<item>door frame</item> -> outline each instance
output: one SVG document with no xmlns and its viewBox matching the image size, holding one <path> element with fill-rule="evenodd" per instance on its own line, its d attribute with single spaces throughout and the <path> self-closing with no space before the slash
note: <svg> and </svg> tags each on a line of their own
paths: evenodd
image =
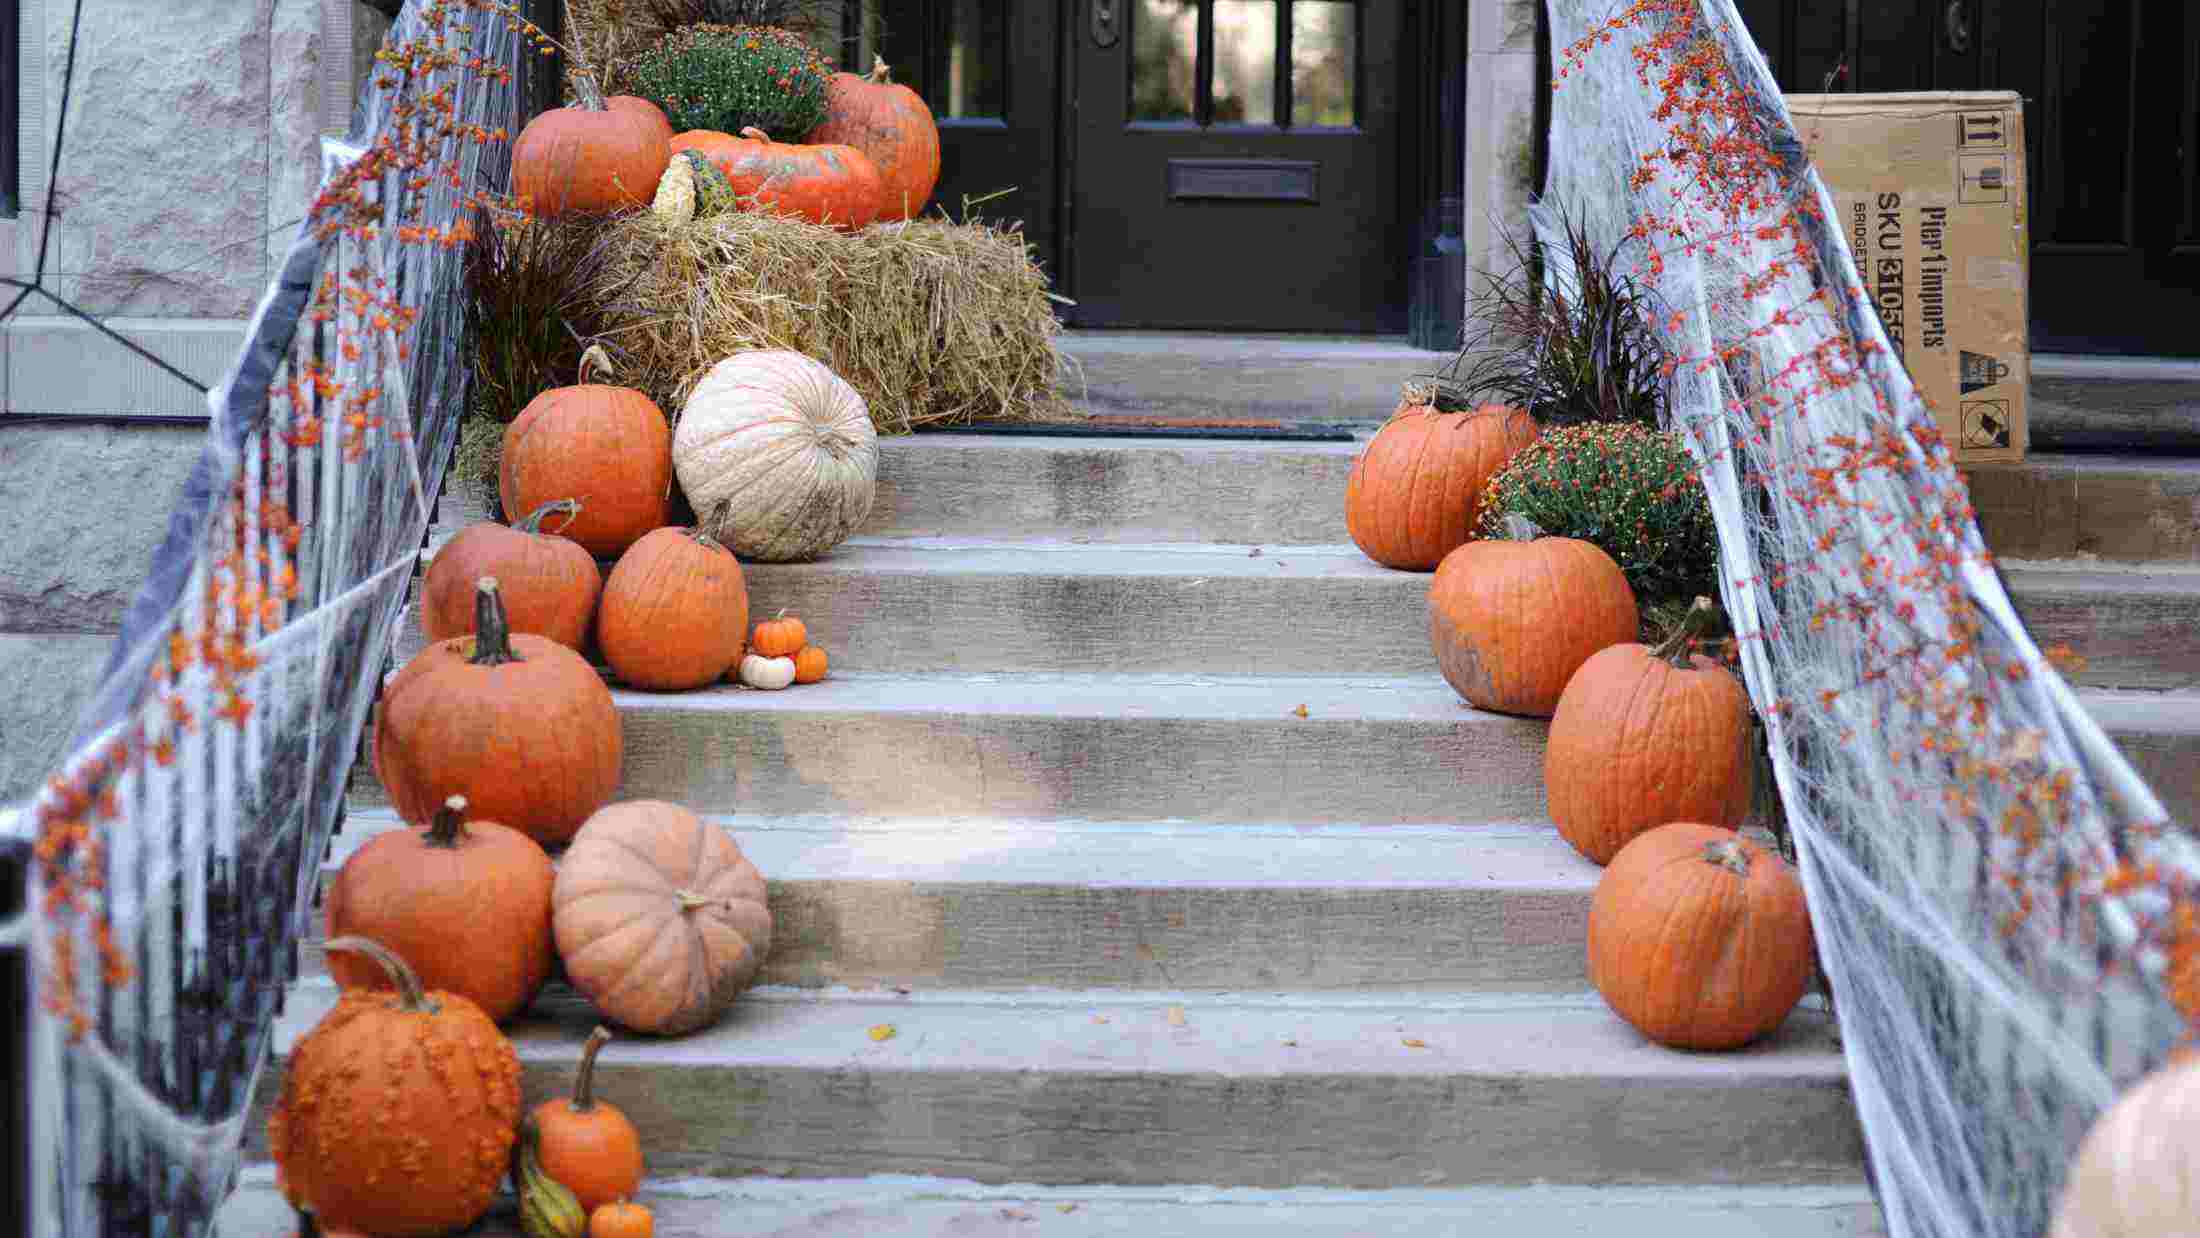
<svg viewBox="0 0 2200 1238">
<path fill-rule="evenodd" d="M 1406 334 L 1412 309 L 1443 280 L 1434 263 L 1421 261 L 1433 244 L 1426 224 L 1446 199 L 1461 201 L 1464 193 L 1467 46 L 1465 5 L 1457 0 L 1361 0 L 1365 3 L 1398 3 L 1404 8 L 1402 26 L 1414 48 L 1401 49 L 1399 160 L 1392 225 L 1413 239 L 1402 288 L 1406 299 L 1394 307 L 1396 322 L 1390 334 Z M 1059 26 L 1055 50 L 1055 113 L 1057 157 L 1049 244 L 1041 253 L 1059 294 L 1075 302 L 1081 277 L 1076 249 L 1077 78 L 1077 50 L 1092 0 L 1054 0 Z M 1421 346 L 1449 350 L 1455 346 L 1463 303 L 1430 333 L 1444 338 Z M 1074 325 L 1075 309 L 1056 311 Z"/>
</svg>

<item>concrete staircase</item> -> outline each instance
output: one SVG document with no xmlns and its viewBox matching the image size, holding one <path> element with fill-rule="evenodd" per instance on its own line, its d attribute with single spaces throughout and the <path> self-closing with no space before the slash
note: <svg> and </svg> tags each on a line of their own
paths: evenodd
<svg viewBox="0 0 2200 1238">
<path fill-rule="evenodd" d="M 880 501 L 867 529 L 819 564 L 747 567 L 753 610 L 795 609 L 834 658 L 834 677 L 798 691 L 617 694 L 629 752 L 621 795 L 674 798 L 721 821 L 771 879 L 778 938 L 764 980 L 720 1025 L 682 1040 L 617 1040 L 599 1065 L 600 1086 L 644 1131 L 661 1235 L 1221 1234 L 1586 1234 L 1624 1225 L 1660 1234 L 1880 1234 L 1834 1026 L 1808 1004 L 1771 1040 L 1738 1054 L 1688 1055 L 1651 1047 L 1605 1009 L 1584 978 L 1583 929 L 1596 874 L 1543 820 L 1542 724 L 1468 710 L 1433 670 L 1425 627 L 1426 576 L 1385 571 L 1353 550 L 1342 527 L 1342 485 L 1357 444 L 934 435 L 885 443 Z M 2045 456 L 1974 477 L 1976 505 L 2029 623 L 2091 657 L 2081 694 L 2184 820 L 2200 813 L 2200 462 Z M 516 1029 L 531 1101 L 567 1088 L 592 1013 L 557 985 Z M 289 1232 L 262 1164 L 224 1213 L 225 1236 Z M 327 872 L 393 820 L 365 769 Z M 277 1040 L 284 1051 L 333 999 L 311 950 Z M 472 517 L 453 502 L 445 535 Z"/>
</svg>

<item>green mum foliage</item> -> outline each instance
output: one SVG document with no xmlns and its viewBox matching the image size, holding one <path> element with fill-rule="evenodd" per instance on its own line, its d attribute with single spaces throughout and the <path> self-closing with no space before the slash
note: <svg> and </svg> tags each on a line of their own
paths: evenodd
<svg viewBox="0 0 2200 1238">
<path fill-rule="evenodd" d="M 686 26 L 669 33 L 639 59 L 634 70 L 638 92 L 663 110 L 676 131 L 703 129 L 738 135 L 746 127 L 762 128 L 774 141 L 798 142 L 825 118 L 831 67 L 803 37 L 785 29 L 757 26 L 725 26 L 706 23 Z"/>
<path fill-rule="evenodd" d="M 1489 482 L 1484 533 L 1498 535 L 1508 514 L 1521 514 L 1551 535 L 1587 540 L 1606 551 L 1620 565 L 1652 630 L 1668 627 L 1698 595 L 1717 598 L 1718 539 L 1698 468 L 1678 435 L 1629 422 L 1579 424 L 1547 430 Z"/>
</svg>

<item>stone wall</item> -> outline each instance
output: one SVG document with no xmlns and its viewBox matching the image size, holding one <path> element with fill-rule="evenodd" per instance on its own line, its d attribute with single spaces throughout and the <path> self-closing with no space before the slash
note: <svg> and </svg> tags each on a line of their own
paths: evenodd
<svg viewBox="0 0 2200 1238">
<path fill-rule="evenodd" d="M 1509 239 L 1524 245 L 1528 238 L 1526 208 L 1533 186 L 1536 98 L 1546 69 L 1537 61 L 1536 32 L 1541 0 L 1468 0 L 1465 192 L 1463 239 L 1467 257 L 1469 303 L 1483 273 L 1504 270 L 1510 257 Z"/>
</svg>

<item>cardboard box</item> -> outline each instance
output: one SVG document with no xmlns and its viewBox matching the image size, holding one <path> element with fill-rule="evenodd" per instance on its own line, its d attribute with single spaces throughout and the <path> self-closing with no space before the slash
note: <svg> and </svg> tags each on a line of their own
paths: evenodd
<svg viewBox="0 0 2200 1238">
<path fill-rule="evenodd" d="M 1845 234 L 1887 334 L 1935 414 L 1960 463 L 2022 460 L 2028 444 L 2028 234 L 2022 98 L 2014 92 L 1921 92 L 1791 96 L 1787 99 L 1799 132 L 1836 203 Z"/>
</svg>

